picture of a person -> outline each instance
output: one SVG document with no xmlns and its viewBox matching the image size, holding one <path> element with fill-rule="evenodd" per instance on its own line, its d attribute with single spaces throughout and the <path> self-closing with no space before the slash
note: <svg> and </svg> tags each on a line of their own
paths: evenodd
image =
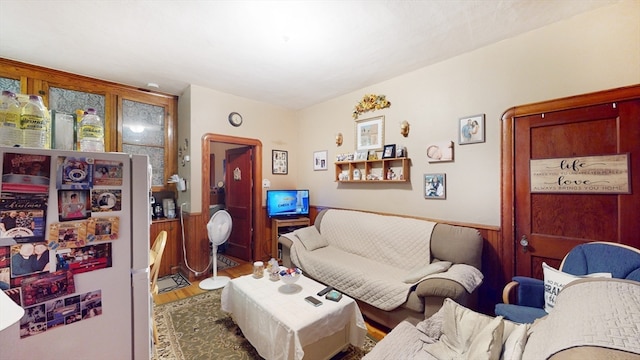
<svg viewBox="0 0 640 360">
<path fill-rule="evenodd" d="M 42 164 L 38 162 L 35 162 L 31 164 L 31 165 L 28 169 L 28 171 L 29 175 L 36 176 L 46 176 L 49 174 L 45 174 L 45 173 L 42 168 Z"/>
<path fill-rule="evenodd" d="M 84 214 L 83 212 L 85 205 L 79 202 L 79 198 L 77 193 L 73 193 L 70 197 L 70 203 L 66 204 L 64 210 L 65 218 L 75 219 L 80 218 L 84 218 Z"/>
<path fill-rule="evenodd" d="M 9 212 L 5 212 L 2 217 L 0 221 L 0 233 L 9 231 L 17 226 L 17 217 L 18 213 L 15 211 L 11 211 Z"/>
<path fill-rule="evenodd" d="M 33 230 L 35 229 L 35 222 L 31 213 L 28 213 L 24 211 L 21 211 L 17 214 L 19 215 L 16 219 L 16 226 Z"/>
<path fill-rule="evenodd" d="M 432 187 L 434 190 L 434 196 L 441 197 L 443 196 L 443 191 L 444 189 L 442 185 L 437 177 L 433 178 Z"/>
<path fill-rule="evenodd" d="M 35 272 L 34 268 L 35 258 L 34 249 L 35 251 L 34 245 L 30 243 L 21 244 L 19 252 L 12 255 L 11 260 L 11 273 L 13 277 L 29 274 Z"/>
<path fill-rule="evenodd" d="M 466 124 L 462 126 L 461 132 L 463 139 L 464 143 L 465 142 L 471 141 L 473 136 L 478 133 L 479 128 L 479 124 L 477 120 L 468 119 Z"/>
<path fill-rule="evenodd" d="M 35 255 L 33 267 L 33 271 L 49 271 L 49 251 L 47 247 L 43 244 L 36 244 L 34 248 L 34 255 Z"/>
</svg>

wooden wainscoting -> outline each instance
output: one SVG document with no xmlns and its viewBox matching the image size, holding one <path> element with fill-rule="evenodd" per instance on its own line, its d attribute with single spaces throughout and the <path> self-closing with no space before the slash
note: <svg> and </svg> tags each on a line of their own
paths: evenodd
<svg viewBox="0 0 640 360">
<path fill-rule="evenodd" d="M 208 214 L 199 213 L 195 214 L 185 213 L 183 220 L 184 224 L 185 248 L 188 265 L 191 269 L 200 272 L 207 268 L 210 261 L 210 256 L 209 243 L 206 225 L 209 220 Z M 196 276 L 193 271 L 189 270 L 183 258 L 180 264 L 180 268 L 181 274 L 188 278 L 190 282 L 199 279 L 203 279 L 212 275 L 212 271 L 210 267 L 206 273 Z"/>
</svg>

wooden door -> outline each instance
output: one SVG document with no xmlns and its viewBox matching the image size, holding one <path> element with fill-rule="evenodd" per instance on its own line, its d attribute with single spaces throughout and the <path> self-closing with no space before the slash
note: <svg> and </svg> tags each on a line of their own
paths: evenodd
<svg viewBox="0 0 640 360">
<path fill-rule="evenodd" d="M 522 109 L 522 115 L 517 114 L 518 108 L 510 110 L 513 115 L 507 128 L 512 130 L 512 137 L 503 138 L 503 226 L 509 219 L 505 214 L 511 215 L 512 227 L 505 226 L 505 237 L 513 256 L 513 271 L 518 275 L 542 278 L 542 261 L 557 268 L 563 257 L 574 247 L 584 242 L 599 241 L 608 241 L 640 247 L 640 238 L 636 236 L 640 229 L 637 215 L 640 211 L 640 109 L 640 88 L 634 87 L 630 95 L 628 87 L 621 93 L 605 92 L 602 98 L 596 94 L 591 94 L 582 99 L 573 98 L 538 104 Z M 631 194 L 559 193 L 531 192 L 530 160 L 556 159 L 629 153 L 629 165 Z M 512 163 L 509 169 L 505 167 L 505 160 Z M 508 207 L 510 198 L 514 208 Z"/>
<path fill-rule="evenodd" d="M 251 261 L 252 257 L 252 239 L 253 231 L 252 208 L 252 191 L 253 187 L 252 160 L 252 147 L 245 147 L 227 150 L 225 154 L 226 162 L 226 191 L 225 195 L 226 209 L 230 214 L 233 222 L 232 231 L 227 243 L 226 253 L 230 255 L 246 261 Z"/>
</svg>

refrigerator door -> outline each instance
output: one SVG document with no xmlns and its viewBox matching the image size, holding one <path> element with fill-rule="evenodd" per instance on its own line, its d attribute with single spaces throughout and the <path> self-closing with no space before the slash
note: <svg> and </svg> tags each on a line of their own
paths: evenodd
<svg viewBox="0 0 640 360">
<path fill-rule="evenodd" d="M 48 200 L 45 239 L 50 239 L 50 224 L 59 222 L 57 178 L 61 160 L 72 158 L 89 159 L 106 162 L 121 172 L 122 182 L 104 184 L 94 183 L 90 193 L 97 191 L 121 195 L 121 208 L 110 211 L 93 210 L 90 218 L 118 218 L 117 236 L 110 240 L 94 241 L 88 245 L 107 244 L 111 254 L 107 261 L 107 267 L 74 274 L 75 292 L 64 297 L 65 315 L 70 311 L 78 311 L 73 305 L 79 301 L 81 308 L 84 300 L 99 301 L 99 314 L 85 317 L 83 313 L 68 319 L 61 323 L 41 322 L 37 329 L 16 324 L 0 332 L 0 356 L 1 360 L 44 359 L 58 358 L 69 359 L 137 359 L 146 360 L 151 358 L 149 271 L 149 182 L 147 174 L 148 157 L 118 153 L 84 153 L 67 151 L 0 147 L 0 166 L 7 153 L 49 156 L 51 160 L 50 183 L 48 190 Z M 33 318 L 40 318 L 54 312 L 56 308 L 49 309 L 45 302 L 32 306 L 35 310 L 27 310 Z M 53 247 L 50 251 L 50 268 L 56 269 L 56 251 Z M 32 332 L 22 339 L 23 332 Z M 92 294 L 85 298 L 82 294 Z"/>
</svg>

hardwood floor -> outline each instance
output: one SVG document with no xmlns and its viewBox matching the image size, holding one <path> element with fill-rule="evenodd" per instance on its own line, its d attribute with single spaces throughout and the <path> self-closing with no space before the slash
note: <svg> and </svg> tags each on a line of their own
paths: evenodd
<svg viewBox="0 0 640 360">
<path fill-rule="evenodd" d="M 156 305 L 159 305 L 175 301 L 197 295 L 207 291 L 199 288 L 199 282 L 194 282 L 189 286 L 162 294 L 154 295 L 154 301 Z M 240 276 L 247 275 L 252 273 L 252 264 L 234 258 L 232 259 L 240 263 L 240 265 L 222 270 L 218 271 L 218 276 L 227 276 L 233 279 Z M 386 331 L 379 326 L 365 319 L 369 335 L 374 339 L 379 341 L 386 335 Z"/>
</svg>

